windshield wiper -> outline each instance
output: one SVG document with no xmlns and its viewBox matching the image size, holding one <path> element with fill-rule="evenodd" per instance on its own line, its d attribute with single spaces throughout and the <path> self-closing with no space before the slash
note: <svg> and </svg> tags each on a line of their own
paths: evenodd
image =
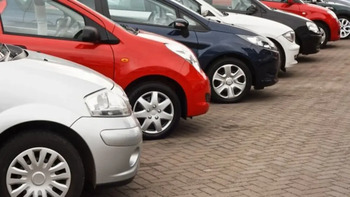
<svg viewBox="0 0 350 197">
<path fill-rule="evenodd" d="M 129 31 L 134 34 L 137 35 L 139 33 L 139 29 L 137 28 L 135 29 L 125 24 L 119 24 L 128 31 Z"/>
</svg>

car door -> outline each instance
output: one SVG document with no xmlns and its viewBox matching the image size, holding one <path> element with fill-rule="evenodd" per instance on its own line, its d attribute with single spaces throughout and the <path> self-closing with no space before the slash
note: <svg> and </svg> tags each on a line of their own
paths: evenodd
<svg viewBox="0 0 350 197">
<path fill-rule="evenodd" d="M 299 3 L 296 2 L 292 3 L 288 2 L 288 0 L 263 0 L 262 2 L 266 5 L 272 8 L 274 8 L 282 10 L 293 13 L 298 14 L 296 15 L 301 15 L 300 7 Z"/>
<path fill-rule="evenodd" d="M 185 32 L 179 29 L 174 28 L 173 24 L 175 20 L 179 17 L 178 9 L 172 5 L 168 4 L 164 1 L 150 0 L 107 0 L 107 6 L 99 10 L 97 6 L 96 9 L 101 13 L 107 13 L 102 9 L 107 9 L 109 13 L 107 15 L 113 20 L 123 25 L 127 25 L 132 27 L 136 29 L 139 29 L 158 34 L 173 39 L 182 43 L 186 45 L 190 48 L 196 53 L 197 52 L 198 44 L 197 37 L 195 31 L 191 30 Z M 84 0 L 80 2 L 84 3 Z"/>
<path fill-rule="evenodd" d="M 42 52 L 70 60 L 87 66 L 95 70 L 100 72 L 108 77 L 113 78 L 114 64 L 112 47 L 108 44 L 100 44 L 89 42 L 85 42 L 78 36 L 84 27 L 88 26 L 92 26 L 98 29 L 102 39 L 107 39 L 107 33 L 105 29 L 90 19 L 76 11 L 64 5 L 52 0 L 7 0 L 7 5 L 2 9 L 1 16 L 1 26 L 0 33 L 2 42 L 10 44 L 18 45 L 31 50 Z"/>
</svg>

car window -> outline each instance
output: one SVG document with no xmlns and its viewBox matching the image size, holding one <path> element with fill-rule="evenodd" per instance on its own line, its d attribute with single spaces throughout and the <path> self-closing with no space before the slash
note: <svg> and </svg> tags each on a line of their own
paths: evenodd
<svg viewBox="0 0 350 197">
<path fill-rule="evenodd" d="M 3 12 L 1 16 L 4 32 L 7 33 L 22 34 L 39 36 L 63 38 L 73 39 L 75 35 L 82 30 L 85 25 L 84 19 L 81 15 L 70 9 L 52 0 L 13 0 L 8 2 L 8 4 Z"/>
<path fill-rule="evenodd" d="M 116 21 L 130 22 L 159 25 L 164 26 L 169 26 L 176 18 L 176 13 L 175 9 L 167 5 L 157 1 L 153 0 L 108 0 L 109 11 L 112 19 Z"/>
<path fill-rule="evenodd" d="M 231 5 L 230 5 L 232 10 L 244 11 L 248 10 L 246 9 L 249 8 L 252 4 L 251 0 L 231 0 Z"/>
<path fill-rule="evenodd" d="M 201 14 L 200 4 L 198 3 L 194 0 L 175 0 L 180 3 L 186 7 L 200 14 Z"/>
</svg>

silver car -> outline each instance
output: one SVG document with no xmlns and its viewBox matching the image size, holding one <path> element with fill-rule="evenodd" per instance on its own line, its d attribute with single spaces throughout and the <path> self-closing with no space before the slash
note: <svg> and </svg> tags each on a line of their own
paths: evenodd
<svg viewBox="0 0 350 197">
<path fill-rule="evenodd" d="M 89 69 L 65 60 L 11 46 L 0 44 L 0 197 L 20 197 L 24 196 L 33 197 L 79 197 L 85 182 L 95 185 L 110 183 L 126 183 L 132 180 L 136 174 L 139 166 L 142 135 L 139 123 L 134 116 L 125 93 L 120 87 L 105 77 Z"/>
</svg>

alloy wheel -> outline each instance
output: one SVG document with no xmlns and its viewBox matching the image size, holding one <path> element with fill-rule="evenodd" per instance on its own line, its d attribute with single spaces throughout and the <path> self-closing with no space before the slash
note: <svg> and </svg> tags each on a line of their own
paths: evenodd
<svg viewBox="0 0 350 197">
<path fill-rule="evenodd" d="M 24 196 L 33 197 L 64 197 L 68 192 L 71 182 L 71 174 L 69 166 L 65 159 L 57 152 L 51 149 L 40 147 L 25 150 L 13 159 L 7 171 L 6 184 L 11 197 L 20 197 Z"/>
<path fill-rule="evenodd" d="M 238 97 L 243 92 L 246 87 L 247 83 L 245 74 L 243 70 L 239 67 L 237 65 L 231 64 L 225 64 L 218 68 L 215 72 L 212 79 L 213 88 L 215 92 L 223 98 L 229 99 L 232 98 Z"/>
<path fill-rule="evenodd" d="M 350 34 L 350 21 L 346 18 L 339 18 L 339 19 L 341 26 L 340 37 L 343 38 L 347 38 Z"/>
<path fill-rule="evenodd" d="M 171 124 L 174 118 L 174 106 L 170 98 L 166 95 L 158 91 L 151 91 L 144 94 L 139 98 L 136 101 L 133 108 L 134 113 L 141 125 L 143 132 L 151 134 L 155 134 L 160 133 L 166 130 Z"/>
</svg>

